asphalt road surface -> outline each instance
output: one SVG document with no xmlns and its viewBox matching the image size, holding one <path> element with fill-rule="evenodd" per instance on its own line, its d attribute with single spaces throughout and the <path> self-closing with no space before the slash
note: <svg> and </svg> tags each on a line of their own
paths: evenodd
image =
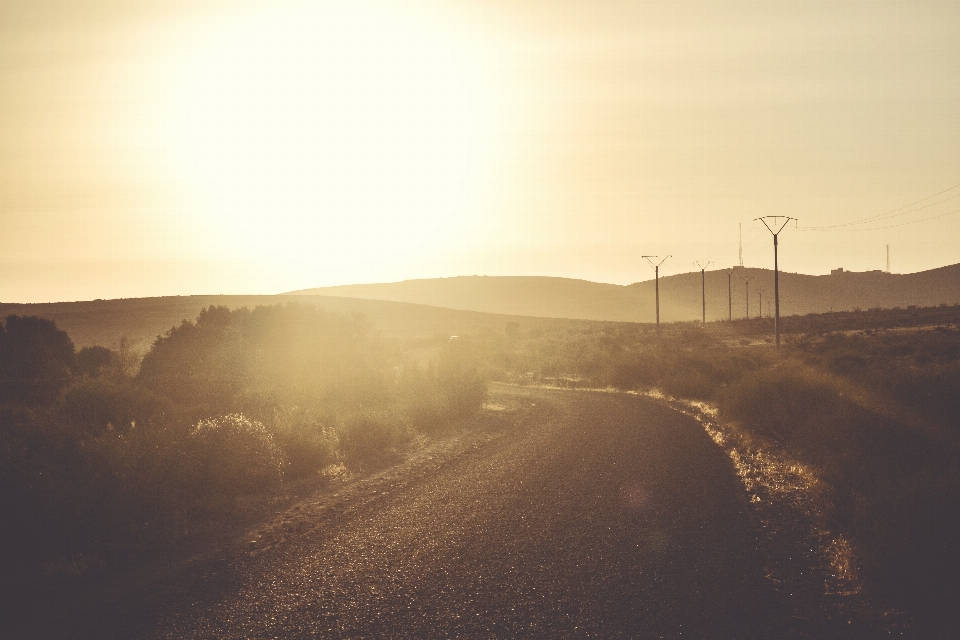
<svg viewBox="0 0 960 640">
<path fill-rule="evenodd" d="M 492 394 L 491 428 L 470 433 L 388 471 L 329 495 L 305 501 L 251 538 L 229 562 L 229 567 L 184 586 L 181 594 L 151 616 L 131 619 L 118 635 L 160 638 L 775 638 L 846 636 L 834 620 L 798 619 L 790 590 L 767 578 L 757 523 L 729 459 L 695 420 L 643 398 L 621 394 L 497 387 Z"/>
</svg>

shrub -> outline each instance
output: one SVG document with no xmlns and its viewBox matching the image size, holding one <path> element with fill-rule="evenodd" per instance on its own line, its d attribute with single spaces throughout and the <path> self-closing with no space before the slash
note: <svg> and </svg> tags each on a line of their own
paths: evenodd
<svg viewBox="0 0 960 640">
<path fill-rule="evenodd" d="M 227 496 L 235 494 L 267 490 L 279 484 L 282 478 L 283 460 L 282 454 L 273 437 L 260 422 L 250 420 L 242 414 L 232 414 L 200 421 L 191 432 L 188 442 L 189 452 L 197 466 L 199 489 L 204 492 Z"/>
<path fill-rule="evenodd" d="M 480 409 L 487 396 L 487 384 L 476 368 L 457 361 L 443 361 L 439 368 L 437 382 L 446 412 L 450 417 L 457 418 L 463 417 Z"/>
<path fill-rule="evenodd" d="M 76 354 L 75 371 L 78 375 L 93 378 L 99 377 L 112 369 L 119 369 L 119 359 L 116 353 L 105 347 L 99 346 L 91 346 L 80 349 Z"/>
<path fill-rule="evenodd" d="M 275 408 L 273 426 L 274 440 L 285 458 L 284 478 L 301 478 L 313 475 L 338 461 L 340 443 L 336 430 L 329 426 L 332 419 L 319 416 L 298 408 Z"/>
<path fill-rule="evenodd" d="M 126 380 L 118 380 L 106 378 L 95 378 L 76 381 L 64 391 L 60 403 L 64 424 L 80 437 L 99 435 L 103 432 L 117 430 L 118 433 L 125 433 L 134 425 L 138 423 L 142 426 L 167 408 L 169 404 L 155 394 Z"/>
<path fill-rule="evenodd" d="M 339 439 L 344 457 L 350 463 L 362 469 L 379 468 L 386 466 L 400 457 L 402 447 L 412 439 L 412 433 L 397 420 L 390 420 L 388 416 L 377 416 L 361 414 L 347 420 L 339 429 Z"/>
</svg>

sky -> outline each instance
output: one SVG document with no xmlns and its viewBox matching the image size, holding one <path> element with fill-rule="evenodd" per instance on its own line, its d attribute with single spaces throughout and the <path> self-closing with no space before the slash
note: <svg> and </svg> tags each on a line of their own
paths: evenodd
<svg viewBox="0 0 960 640">
<path fill-rule="evenodd" d="M 0 302 L 34 302 L 197 294 L 269 294 L 319 286 L 478 274 L 558 276 L 625 284 L 653 278 L 644 255 L 667 256 L 660 275 L 693 271 L 697 260 L 718 269 L 738 264 L 740 242 L 745 267 L 773 267 L 773 242 L 760 216 L 792 216 L 779 237 L 779 266 L 786 271 L 821 275 L 836 267 L 859 271 L 885 268 L 888 244 L 892 272 L 907 273 L 960 263 L 960 1 L 723 1 L 350 1 L 0 0 Z"/>
</svg>

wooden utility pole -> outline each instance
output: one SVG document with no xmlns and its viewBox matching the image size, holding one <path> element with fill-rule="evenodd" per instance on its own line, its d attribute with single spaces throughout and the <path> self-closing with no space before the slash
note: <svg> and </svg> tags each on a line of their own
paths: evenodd
<svg viewBox="0 0 960 640">
<path fill-rule="evenodd" d="M 775 267 L 775 324 L 776 348 L 780 349 L 780 331 L 779 288 L 778 255 L 778 235 L 792 219 L 795 223 L 798 219 L 787 216 L 766 216 L 758 218 L 773 235 Z M 782 219 L 784 220 L 781 225 L 778 221 Z M 773 228 L 777 228 L 776 232 Z"/>
<path fill-rule="evenodd" d="M 742 280 L 745 284 L 746 296 L 746 319 L 749 320 L 749 281 L 752 280 L 753 276 L 749 276 L 745 277 L 741 274 L 740 276 Z"/>
<path fill-rule="evenodd" d="M 656 331 L 658 339 L 660 338 L 660 316 L 659 293 L 659 268 L 670 256 L 669 254 L 657 263 L 652 262 L 660 256 L 641 256 L 654 268 L 655 272 L 656 311 Z"/>
<path fill-rule="evenodd" d="M 726 269 L 725 271 L 728 277 L 728 321 L 732 321 L 732 290 L 731 279 L 734 269 Z"/>
<path fill-rule="evenodd" d="M 707 261 L 704 265 L 699 261 L 694 263 L 699 267 L 700 267 L 701 273 L 702 306 L 702 324 L 705 324 L 705 269 L 713 262 Z"/>
</svg>

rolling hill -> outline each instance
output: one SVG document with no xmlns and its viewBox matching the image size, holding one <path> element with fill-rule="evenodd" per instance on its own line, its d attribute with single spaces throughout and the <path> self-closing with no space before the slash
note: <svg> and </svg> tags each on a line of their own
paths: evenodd
<svg viewBox="0 0 960 640">
<path fill-rule="evenodd" d="M 394 283 L 349 285 L 302 290 L 287 295 L 321 295 L 404 302 L 456 309 L 513 315 L 652 323 L 655 319 L 655 284 L 652 280 L 624 286 L 561 278 L 515 276 L 509 277 L 463 276 L 449 278 L 413 280 Z M 780 272 L 781 315 L 792 315 L 875 308 L 888 308 L 960 303 L 960 264 L 912 274 L 892 274 L 884 272 L 836 272 L 830 275 L 818 276 Z M 666 322 L 696 320 L 701 318 L 701 273 L 694 272 L 660 278 L 661 320 Z M 773 312 L 774 272 L 766 269 L 738 268 L 732 271 L 729 284 L 733 318 L 743 318 L 747 311 L 745 279 L 750 279 L 750 317 L 756 316 L 759 308 L 758 290 L 762 291 L 763 315 Z M 707 321 L 728 318 L 728 274 L 722 271 L 707 271 L 705 280 Z"/>
<path fill-rule="evenodd" d="M 0 303 L 0 319 L 9 315 L 36 316 L 52 320 L 69 334 L 76 347 L 99 345 L 115 348 L 121 337 L 127 338 L 134 350 L 144 354 L 158 336 L 185 320 L 195 320 L 202 308 L 213 306 L 225 306 L 231 309 L 296 302 L 313 305 L 343 314 L 362 314 L 370 321 L 372 333 L 389 337 L 411 338 L 477 334 L 487 331 L 503 332 L 508 322 L 517 322 L 526 329 L 551 329 L 557 325 L 576 326 L 576 321 L 546 318 L 524 318 L 398 302 L 327 296 L 239 296 L 220 295 L 216 296 L 181 296 L 28 304 Z"/>
<path fill-rule="evenodd" d="M 371 322 L 372 330 L 387 337 L 435 337 L 439 335 L 469 335 L 489 331 L 502 332 L 508 322 L 517 322 L 525 329 L 553 329 L 558 322 L 572 328 L 571 320 L 635 322 L 654 322 L 654 281 L 647 281 L 624 286 L 561 278 L 467 276 L 450 278 L 322 288 L 270 296 L 182 296 L 28 304 L 0 303 L 0 319 L 12 314 L 46 317 L 68 332 L 78 348 L 97 344 L 113 347 L 125 336 L 136 351 L 145 352 L 157 337 L 184 320 L 195 320 L 201 309 L 215 304 L 235 308 L 293 302 L 312 304 L 343 314 L 362 313 Z M 960 264 L 914 274 L 862 273 L 844 272 L 826 276 L 780 273 L 782 315 L 960 303 Z M 701 312 L 700 273 L 689 273 L 660 278 L 661 318 L 664 322 L 698 320 Z M 730 278 L 734 319 L 744 317 L 746 311 L 744 278 L 750 278 L 750 316 L 756 317 L 758 309 L 757 289 L 763 290 L 764 316 L 772 310 L 773 272 L 761 269 L 735 269 Z M 707 320 L 723 320 L 728 317 L 727 274 L 721 271 L 706 272 Z"/>
</svg>

